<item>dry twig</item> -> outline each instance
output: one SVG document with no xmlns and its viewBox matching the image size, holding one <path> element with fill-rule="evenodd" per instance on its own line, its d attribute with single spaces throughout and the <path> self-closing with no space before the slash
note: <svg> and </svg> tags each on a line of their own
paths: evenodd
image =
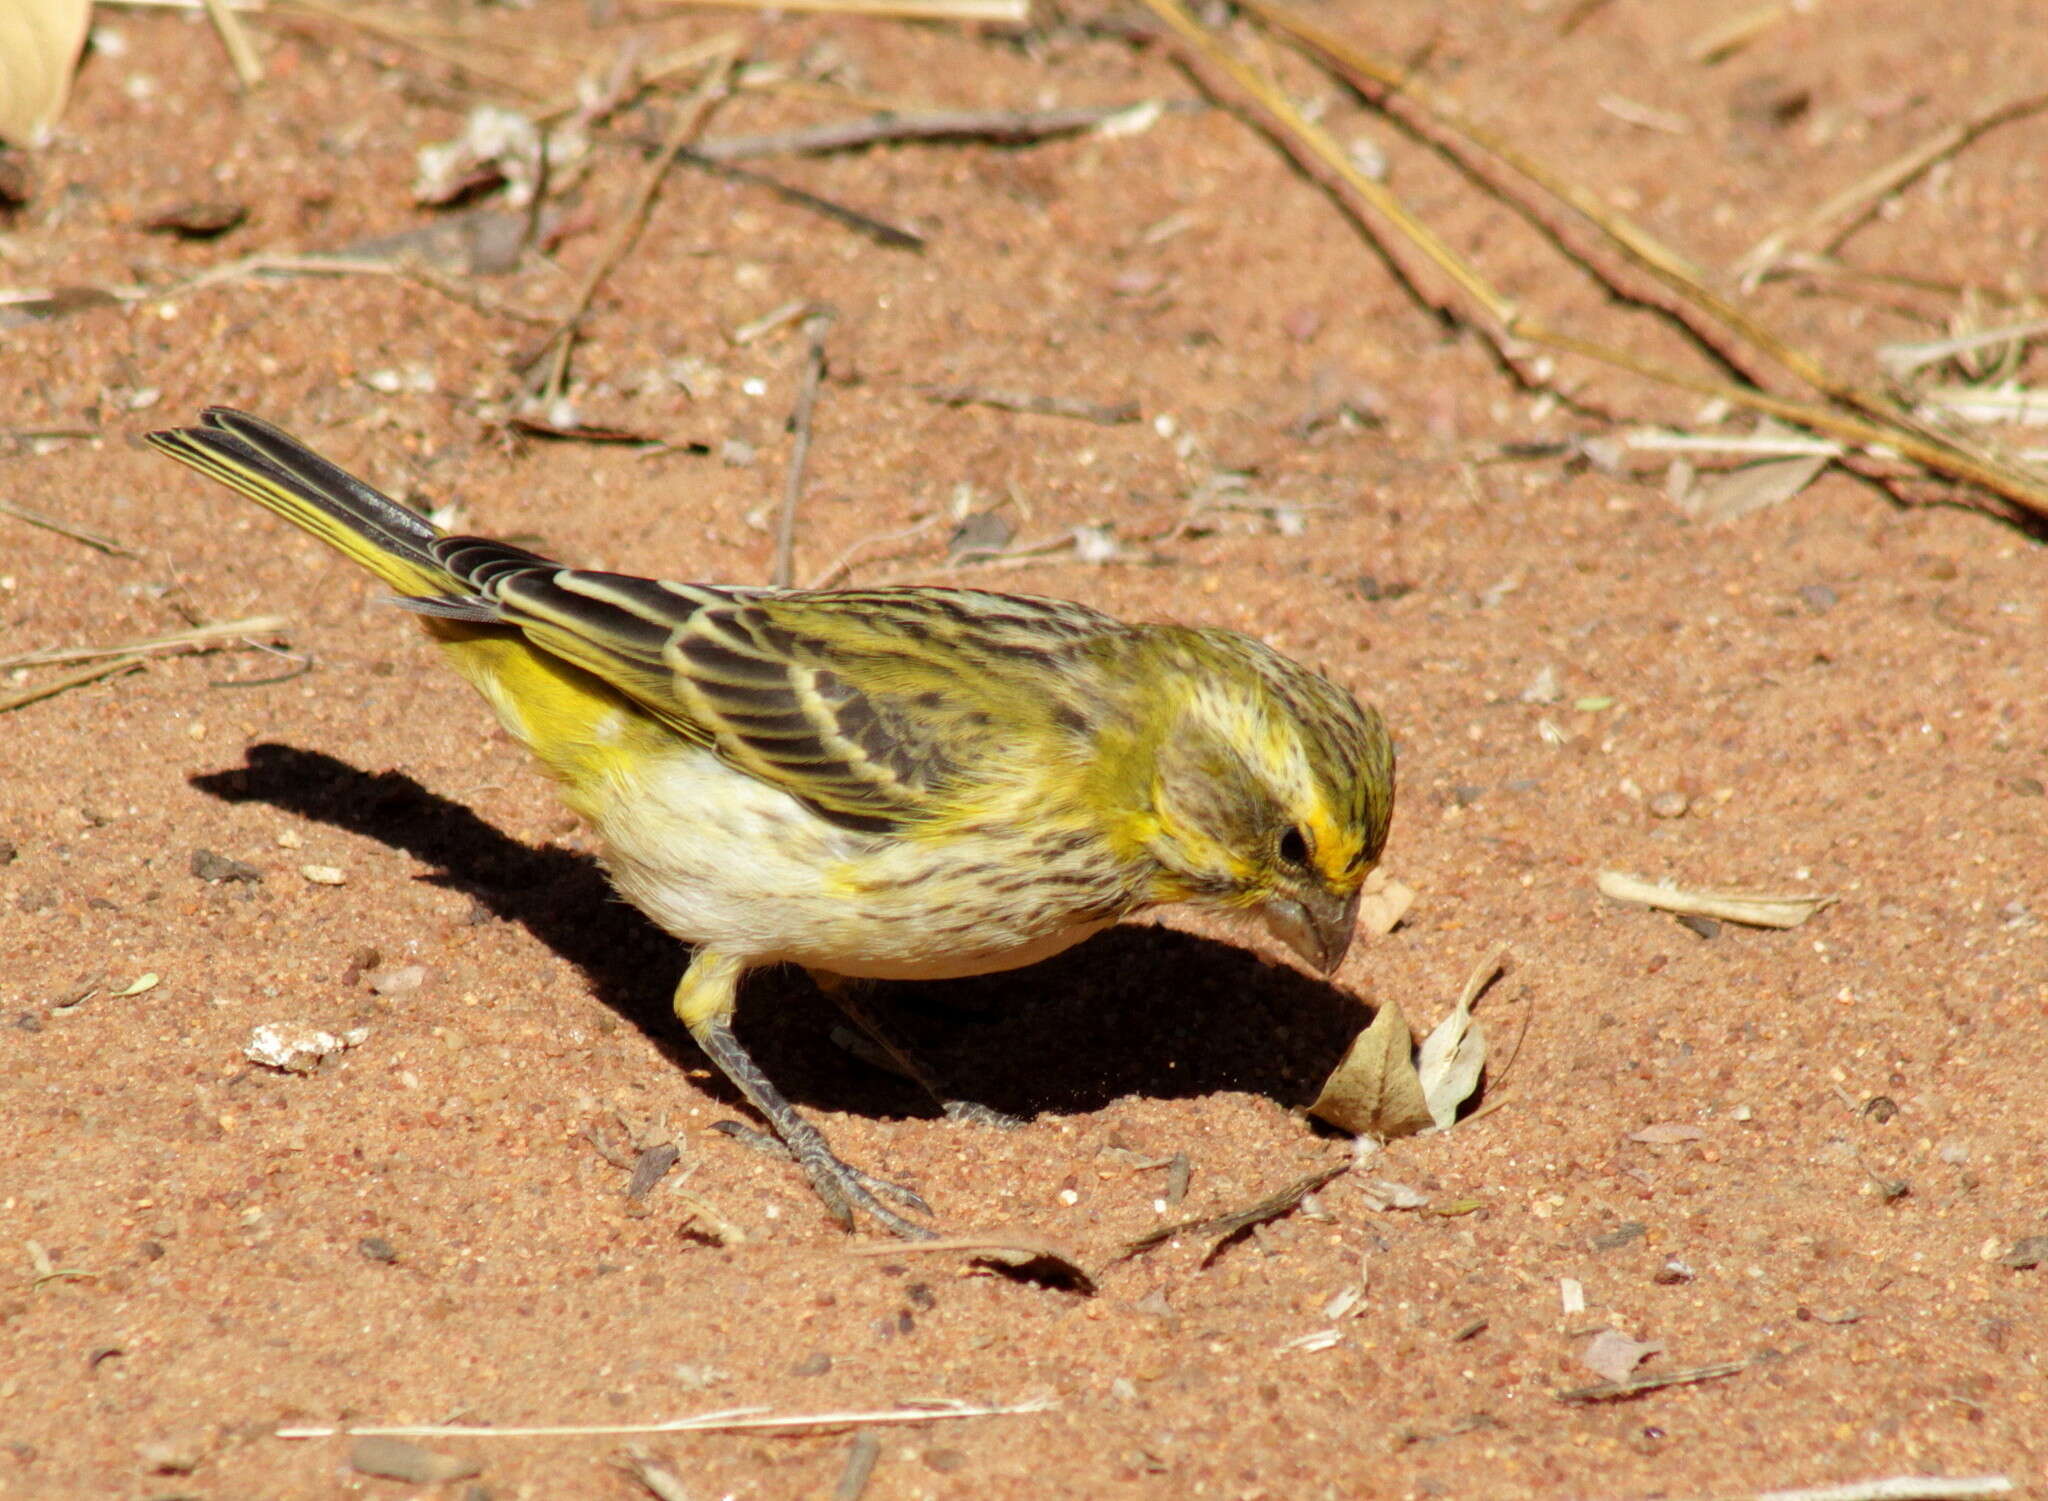
<svg viewBox="0 0 2048 1501">
<path fill-rule="evenodd" d="M 107 555 L 138 559 L 142 554 L 103 535 L 0 500 L 0 513 L 76 541 Z"/>
<path fill-rule="evenodd" d="M 145 666 L 145 658 L 130 656 L 91 665 L 0 698 L 0 712 L 6 712 L 108 677 L 127 673 Z"/>
<path fill-rule="evenodd" d="M 889 17 L 903 19 L 993 22 L 1023 25 L 1029 21 L 1029 0 L 666 0 L 670 4 L 708 7 L 718 6 L 742 9 L 787 11 Z"/>
<path fill-rule="evenodd" d="M 1048 1397 L 1004 1405 L 980 1405 L 954 1401 L 876 1410 L 831 1411 L 811 1414 L 779 1415 L 762 1408 L 727 1409 L 654 1423 L 636 1424 L 493 1427 L 477 1425 L 299 1426 L 275 1429 L 275 1436 L 285 1439 L 313 1439 L 344 1436 L 507 1438 L 625 1436 L 696 1432 L 768 1431 L 796 1432 L 863 1425 L 904 1425 L 1049 1411 L 1055 1404 Z"/>
<path fill-rule="evenodd" d="M 552 351 L 548 373 L 540 388 L 543 402 L 559 398 L 566 383 L 570 355 L 579 328 L 599 287 L 641 234 L 666 173 L 691 137 L 699 131 L 712 108 L 727 95 L 735 53 L 728 49 L 713 60 L 678 111 L 660 151 L 644 175 L 628 211 L 611 240 L 585 277 L 571 306 L 541 351 L 544 358 Z"/>
<path fill-rule="evenodd" d="M 1211 1243 L 1203 1258 L 1204 1266 L 1211 1262 L 1227 1242 L 1248 1229 L 1281 1218 L 1295 1210 L 1303 1200 L 1352 1168 L 1356 1159 L 1348 1154 L 1343 1160 L 1305 1176 L 1242 1209 L 1218 1216 L 1180 1221 L 1159 1227 L 1126 1243 L 1113 1260 L 1120 1261 L 1139 1255 L 1184 1234 L 1209 1238 Z"/>
<path fill-rule="evenodd" d="M 806 363 L 791 421 L 793 439 L 777 533 L 772 582 L 778 588 L 792 587 L 794 575 L 793 555 L 796 517 L 811 438 L 813 412 L 826 364 L 825 339 L 837 312 L 828 306 L 818 306 L 806 316 L 803 327 L 806 338 Z"/>
<path fill-rule="evenodd" d="M 1102 403 L 1074 397 L 1030 394 L 1008 390 L 968 385 L 929 387 L 924 393 L 930 401 L 952 406 L 975 404 L 1025 414 L 1067 418 L 1103 425 L 1118 425 L 1138 421 L 1142 413 L 1137 402 Z"/>
<path fill-rule="evenodd" d="M 245 28 L 236 13 L 225 0 L 205 0 L 205 9 L 218 34 L 243 91 L 252 91 L 263 81 L 263 67 Z"/>
<path fill-rule="evenodd" d="M 893 142 L 972 141 L 1011 145 L 1024 144 L 1098 128 L 1115 119 L 1166 106 L 1151 100 L 1127 105 L 1076 107 L 1035 110 L 934 111 L 915 114 L 884 113 L 774 134 L 706 138 L 693 148 L 695 155 L 706 161 L 725 163 L 765 156 L 823 154 Z"/>
<path fill-rule="evenodd" d="M 1462 112 L 1402 69 L 1297 16 L 1273 0 L 1245 0 L 1245 7 L 1346 77 L 1416 103 L 1434 122 L 1511 167 L 1595 226 L 1613 247 L 1672 290 L 1683 302 L 1788 369 L 1827 399 L 1819 402 L 1783 396 L 1759 388 L 1686 371 L 1549 326 L 1506 297 L 1387 188 L 1361 171 L 1326 130 L 1306 118 L 1269 77 L 1229 51 L 1175 0 L 1145 0 L 1192 52 L 1256 101 L 1270 119 L 1277 138 L 1309 171 L 1334 177 L 1441 269 L 1497 325 L 1496 339 L 1521 340 L 1592 360 L 1667 386 L 1748 408 L 1863 446 L 1897 450 L 1929 470 L 1979 487 L 2004 501 L 2009 512 L 2048 516 L 2048 481 L 1921 423 L 1891 400 L 1841 379 L 1710 288 L 1695 268 L 1639 228 L 1605 209 L 1594 196 L 1463 117 Z"/>
<path fill-rule="evenodd" d="M 1827 232 L 1820 248 L 1830 254 L 1883 200 L 1902 189 L 1942 159 L 1950 157 L 1996 127 L 2048 108 L 2048 91 L 2000 101 L 1943 130 L 1836 193 L 1804 215 L 1766 236 L 1734 263 L 1733 268 L 1745 290 L 1751 290 L 1774 269 L 1794 241 Z"/>
</svg>

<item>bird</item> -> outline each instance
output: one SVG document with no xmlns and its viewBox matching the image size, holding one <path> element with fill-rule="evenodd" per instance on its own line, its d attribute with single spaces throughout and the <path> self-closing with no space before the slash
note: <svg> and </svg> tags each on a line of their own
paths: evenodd
<svg viewBox="0 0 2048 1501">
<path fill-rule="evenodd" d="M 446 532 L 262 418 L 210 406 L 195 425 L 148 433 L 148 443 L 316 536 L 383 581 L 593 831 L 615 890 L 690 950 L 672 1008 L 697 1045 L 779 1137 L 834 1220 L 851 1230 L 861 1212 L 898 1237 L 928 1238 L 933 1211 L 920 1193 L 844 1162 L 758 1066 L 731 1024 L 744 974 L 784 962 L 848 982 L 955 978 L 1029 966 L 1135 914 L 1178 903 L 1255 917 L 1314 970 L 1332 975 L 1350 948 L 1362 886 L 1387 842 L 1395 789 L 1395 746 L 1382 716 L 1345 689 L 1247 635 L 1221 628 L 1127 622 L 1076 602 L 934 585 L 798 590 L 685 582 L 570 567 L 508 542 Z"/>
</svg>

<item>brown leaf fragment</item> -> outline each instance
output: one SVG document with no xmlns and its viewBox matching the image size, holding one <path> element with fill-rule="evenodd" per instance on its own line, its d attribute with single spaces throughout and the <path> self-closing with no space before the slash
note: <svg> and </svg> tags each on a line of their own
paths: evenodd
<svg viewBox="0 0 2048 1501">
<path fill-rule="evenodd" d="M 1369 1135 L 1383 1140 L 1414 1134 L 1434 1123 L 1412 1055 L 1412 1032 L 1398 1004 L 1390 998 L 1382 1004 L 1370 1025 L 1356 1037 L 1343 1060 L 1328 1078 L 1308 1112 L 1353 1135 Z"/>
<path fill-rule="evenodd" d="M 626 1197 L 635 1201 L 642 1199 L 657 1186 L 679 1159 L 681 1153 L 673 1143 L 664 1143 L 646 1148 L 633 1163 Z"/>
<path fill-rule="evenodd" d="M 50 322 L 95 309 L 120 306 L 122 301 L 115 293 L 103 287 L 85 286 L 63 286 L 46 294 L 0 300 L 0 328 L 13 327 L 32 322 Z"/>
<path fill-rule="evenodd" d="M 28 203 L 34 192 L 34 175 L 25 155 L 19 151 L 0 144 L 0 212 L 16 209 Z"/>
<path fill-rule="evenodd" d="M 1630 1379 L 1638 1365 L 1646 1358 L 1664 1349 L 1661 1343 L 1637 1341 L 1613 1329 L 1605 1329 L 1596 1334 L 1579 1356 L 1580 1363 L 1609 1381 L 1619 1383 Z"/>
<path fill-rule="evenodd" d="M 1617 1250 L 1647 1235 L 1647 1226 L 1642 1221 L 1627 1221 L 1606 1232 L 1590 1237 L 1589 1244 L 1591 1248 L 1598 1251 Z"/>
<path fill-rule="evenodd" d="M 1014 526 L 1000 513 L 990 509 L 969 514 L 956 525 L 947 542 L 948 563 L 991 558 L 1001 555 L 1015 537 Z"/>
<path fill-rule="evenodd" d="M 2048 1262 L 2048 1236 L 2030 1236 L 2019 1240 L 2012 1248 L 1999 1258 L 2000 1264 L 2016 1270 L 2028 1270 L 2037 1268 Z"/>
<path fill-rule="evenodd" d="M 378 1435 L 363 1435 L 355 1438 L 350 1451 L 350 1465 L 357 1473 L 421 1484 L 434 1484 L 472 1477 L 482 1472 L 482 1465 L 473 1459 L 440 1453 L 403 1439 Z"/>
<path fill-rule="evenodd" d="M 162 207 L 140 220 L 140 227 L 147 231 L 172 234 L 185 239 L 213 239 L 245 223 L 249 213 L 248 205 L 238 200 L 219 198 L 181 200 Z"/>
<path fill-rule="evenodd" d="M 264 875 L 261 869 L 249 863 L 202 848 L 193 849 L 189 862 L 189 868 L 193 876 L 210 884 L 229 882 L 257 883 L 263 881 Z"/>
<path fill-rule="evenodd" d="M 679 1474 L 660 1459 L 641 1447 L 634 1445 L 623 1459 L 616 1461 L 619 1468 L 636 1480 L 658 1501 L 691 1501 L 692 1493 Z"/>
<path fill-rule="evenodd" d="M 672 447 L 679 446 L 695 451 L 709 453 L 708 445 L 694 443 L 675 445 L 655 434 L 616 426 L 575 420 L 560 422 L 544 416 L 521 413 L 512 415 L 506 424 L 515 431 L 530 436 L 556 440 L 598 444 Z"/>
</svg>

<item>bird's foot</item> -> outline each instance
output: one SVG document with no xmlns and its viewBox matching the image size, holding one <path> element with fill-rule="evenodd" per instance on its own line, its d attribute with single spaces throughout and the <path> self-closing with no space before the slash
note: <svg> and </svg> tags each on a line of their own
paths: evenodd
<svg viewBox="0 0 2048 1501">
<path fill-rule="evenodd" d="M 985 1128 L 1011 1131 L 1023 1129 L 1027 1123 L 1024 1119 L 1000 1111 L 979 1102 L 958 1100 L 941 1100 L 944 1117 L 951 1122 Z"/>
</svg>

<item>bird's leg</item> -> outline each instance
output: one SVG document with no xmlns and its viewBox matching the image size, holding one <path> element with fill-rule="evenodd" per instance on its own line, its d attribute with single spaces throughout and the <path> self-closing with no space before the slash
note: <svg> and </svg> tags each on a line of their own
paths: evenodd
<svg viewBox="0 0 2048 1501">
<path fill-rule="evenodd" d="M 674 994 L 674 1010 L 700 1048 L 780 1136 L 833 1217 L 850 1230 L 857 1206 L 895 1234 L 910 1239 L 929 1239 L 933 1232 L 900 1216 L 881 1202 L 883 1196 L 921 1213 L 932 1213 L 924 1200 L 914 1191 L 863 1172 L 834 1156 L 823 1134 L 800 1115 L 760 1069 L 733 1032 L 730 1022 L 745 961 L 713 950 L 700 950 L 693 958 Z"/>
<path fill-rule="evenodd" d="M 951 1097 L 929 1071 L 896 1041 L 867 1004 L 870 983 L 816 969 L 806 969 L 813 981 L 893 1064 L 906 1077 L 936 1103 L 949 1121 L 1003 1129 L 1020 1129 L 1025 1122 L 980 1103 Z"/>
</svg>

